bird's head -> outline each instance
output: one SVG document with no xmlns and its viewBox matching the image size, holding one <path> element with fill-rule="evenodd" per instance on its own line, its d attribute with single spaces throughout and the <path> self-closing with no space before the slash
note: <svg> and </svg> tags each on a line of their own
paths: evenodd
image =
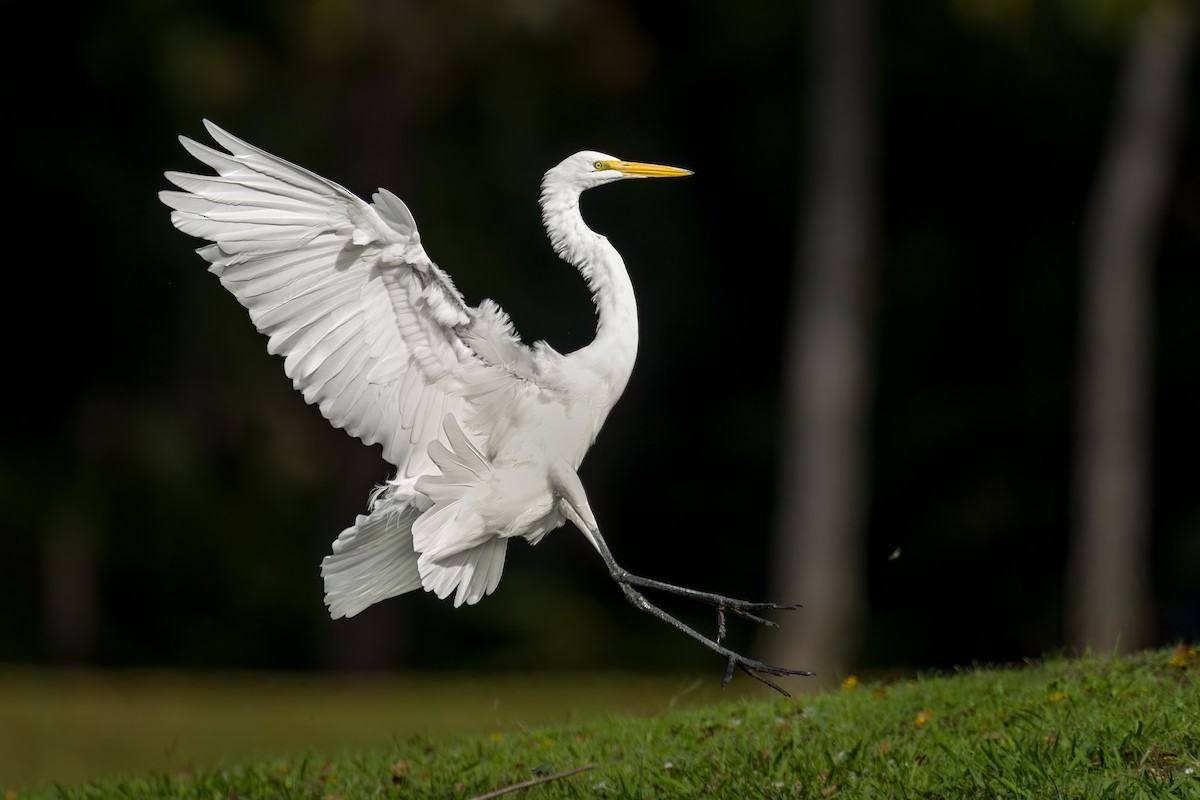
<svg viewBox="0 0 1200 800">
<path fill-rule="evenodd" d="M 625 161 L 610 155 L 595 151 L 581 151 L 570 156 L 547 172 L 543 183 L 544 187 L 559 186 L 580 191 L 626 178 L 681 177 L 693 174 L 689 170 L 668 166 L 638 162 Z"/>
</svg>

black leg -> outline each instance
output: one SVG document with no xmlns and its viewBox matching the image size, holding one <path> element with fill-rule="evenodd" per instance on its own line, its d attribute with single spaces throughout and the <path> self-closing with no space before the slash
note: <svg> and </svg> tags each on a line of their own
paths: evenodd
<svg viewBox="0 0 1200 800">
<path fill-rule="evenodd" d="M 728 611 L 761 624 L 771 627 L 777 627 L 777 623 L 750 612 L 769 610 L 793 610 L 802 607 L 798 604 L 783 604 L 747 601 L 701 591 L 631 574 L 614 562 L 609 566 L 614 579 L 620 583 L 669 593 L 709 605 L 717 609 L 723 622 L 723 612 Z"/>
</svg>

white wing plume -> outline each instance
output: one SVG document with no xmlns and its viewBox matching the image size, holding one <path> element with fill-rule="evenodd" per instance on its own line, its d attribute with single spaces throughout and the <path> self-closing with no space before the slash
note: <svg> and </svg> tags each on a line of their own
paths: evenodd
<svg viewBox="0 0 1200 800">
<path fill-rule="evenodd" d="M 162 191 L 161 200 L 174 209 L 171 219 L 179 229 L 214 243 L 198 250 L 224 285 L 247 308 L 257 329 L 269 337 L 268 351 L 285 357 L 284 367 L 295 388 L 334 425 L 370 444 L 381 443 L 385 459 L 399 468 L 399 477 L 413 477 L 431 465 L 425 446 L 440 437 L 443 417 L 451 412 L 469 427 L 472 407 L 512 391 L 524 379 L 532 379 L 530 351 L 516 339 L 506 315 L 492 303 L 478 310 L 468 306 L 447 275 L 425 254 L 413 217 L 400 198 L 381 188 L 369 205 L 341 186 L 246 143 L 205 120 L 208 131 L 228 154 L 180 137 L 188 152 L 218 172 L 214 177 L 172 172 L 166 178 L 185 191 Z"/>
</svg>

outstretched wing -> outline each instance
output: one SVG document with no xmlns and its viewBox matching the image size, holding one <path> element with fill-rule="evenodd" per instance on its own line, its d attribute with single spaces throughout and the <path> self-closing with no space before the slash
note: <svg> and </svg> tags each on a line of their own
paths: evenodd
<svg viewBox="0 0 1200 800">
<path fill-rule="evenodd" d="M 341 186 L 246 143 L 205 120 L 208 131 L 228 154 L 181 137 L 185 149 L 216 171 L 215 177 L 172 172 L 165 176 L 183 191 L 163 191 L 159 197 L 173 209 L 172 221 L 180 230 L 213 243 L 198 250 L 224 285 L 247 308 L 257 329 L 269 337 L 268 352 L 283 356 L 285 371 L 296 389 L 332 423 L 369 444 L 381 443 L 385 458 L 404 476 L 418 475 L 429 463 L 425 445 L 439 437 L 444 416 L 453 413 L 469 425 L 470 409 L 487 396 L 488 405 L 528 377 L 529 351 L 513 337 L 505 315 L 491 304 L 480 310 L 469 307 L 449 278 L 426 255 L 412 215 L 399 197 L 381 189 L 369 205 Z M 509 334 L 493 344 L 498 362 L 481 355 L 461 336 L 490 339 L 490 332 Z"/>
</svg>

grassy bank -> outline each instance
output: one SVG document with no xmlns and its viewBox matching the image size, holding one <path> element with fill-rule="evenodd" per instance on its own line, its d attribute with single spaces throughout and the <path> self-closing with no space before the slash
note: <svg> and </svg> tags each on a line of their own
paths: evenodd
<svg viewBox="0 0 1200 800">
<path fill-rule="evenodd" d="M 542 727 L 511 726 L 474 739 L 420 735 L 365 751 L 338 754 L 309 750 L 287 758 L 251 762 L 215 770 L 182 770 L 143 777 L 48 790 L 16 792 L 17 797 L 335 798 L 400 797 L 472 798 L 529 781 L 544 781 L 526 790 L 529 797 L 663 797 L 1078 798 L 1200 798 L 1200 658 L 1193 649 L 1181 648 L 1116 659 L 1055 659 L 1017 669 L 966 669 L 954 674 L 881 685 L 847 681 L 841 691 L 770 701 L 750 701 L 672 710 L 649 717 L 610 716 Z"/>
</svg>

